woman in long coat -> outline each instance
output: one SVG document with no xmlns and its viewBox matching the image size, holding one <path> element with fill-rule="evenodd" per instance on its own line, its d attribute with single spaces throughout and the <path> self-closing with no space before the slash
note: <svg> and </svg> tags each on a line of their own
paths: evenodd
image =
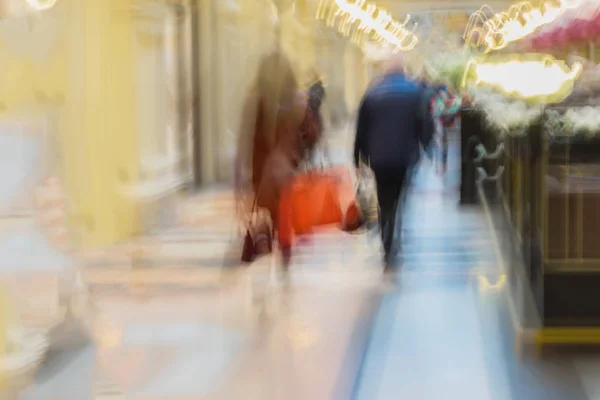
<svg viewBox="0 0 600 400">
<path fill-rule="evenodd" d="M 236 195 L 241 218 L 247 225 L 251 224 L 258 208 L 266 211 L 277 232 L 280 198 L 282 189 L 292 181 L 306 152 L 305 133 L 308 103 L 306 94 L 300 89 L 289 60 L 282 52 L 276 51 L 267 56 L 261 63 L 255 83 L 246 101 L 241 125 L 236 168 Z M 290 244 L 285 240 L 285 246 L 281 249 L 284 267 L 289 265 L 291 254 Z"/>
</svg>

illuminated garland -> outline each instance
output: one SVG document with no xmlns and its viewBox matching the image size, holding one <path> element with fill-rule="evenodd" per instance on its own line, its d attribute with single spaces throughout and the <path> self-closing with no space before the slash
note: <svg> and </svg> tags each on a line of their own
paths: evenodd
<svg viewBox="0 0 600 400">
<path fill-rule="evenodd" d="M 557 0 L 557 6 L 551 6 L 544 3 L 539 7 L 534 7 L 527 1 L 523 1 L 510 7 L 507 11 L 494 14 L 492 9 L 487 5 L 482 6 L 479 10 L 471 15 L 463 36 L 465 40 L 465 46 L 485 47 L 485 52 L 502 49 L 511 43 L 519 40 L 529 35 L 541 27 L 554 21 L 565 12 L 578 7 L 587 0 Z"/>
<path fill-rule="evenodd" d="M 328 26 L 336 26 L 340 33 L 351 38 L 352 41 L 361 46 L 369 39 L 385 45 L 393 46 L 395 52 L 408 51 L 414 48 L 419 40 L 414 33 L 415 25 L 411 31 L 405 28 L 410 19 L 408 15 L 403 23 L 398 22 L 386 11 L 372 4 L 368 4 L 365 0 L 321 0 L 318 8 L 316 18 L 325 21 Z"/>
</svg>

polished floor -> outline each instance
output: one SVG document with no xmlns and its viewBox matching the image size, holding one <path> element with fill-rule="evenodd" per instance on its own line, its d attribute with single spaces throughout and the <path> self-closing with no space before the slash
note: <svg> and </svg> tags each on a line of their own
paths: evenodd
<svg viewBox="0 0 600 400">
<path fill-rule="evenodd" d="M 264 258 L 248 269 L 231 268 L 239 254 L 239 243 L 235 240 L 237 227 L 231 215 L 231 192 L 220 190 L 184 197 L 178 207 L 177 225 L 130 244 L 76 257 L 54 249 L 33 221 L 8 219 L 1 232 L 0 251 L 6 261 L 2 276 L 18 277 L 22 289 L 12 291 L 16 303 L 42 297 L 30 318 L 41 326 L 51 326 L 52 347 L 46 361 L 19 397 L 26 400 L 145 399 L 247 399 L 251 400 L 308 399 L 471 399 L 476 400 L 499 399 L 600 399 L 600 357 L 593 355 L 551 354 L 543 357 L 521 358 L 516 351 L 502 263 L 498 262 L 494 235 L 481 208 L 459 208 L 455 190 L 458 182 L 457 145 L 452 143 L 452 166 L 444 178 L 426 160 L 418 172 L 404 211 L 404 267 L 395 279 L 382 274 L 377 235 L 348 235 L 328 230 L 299 244 L 289 279 L 279 276 L 276 258 Z M 337 162 L 347 161 L 343 135 L 333 138 L 330 157 Z M 74 292 L 66 306 L 59 280 L 86 284 Z M 23 177 L 15 176 L 11 187 L 18 187 Z"/>
</svg>

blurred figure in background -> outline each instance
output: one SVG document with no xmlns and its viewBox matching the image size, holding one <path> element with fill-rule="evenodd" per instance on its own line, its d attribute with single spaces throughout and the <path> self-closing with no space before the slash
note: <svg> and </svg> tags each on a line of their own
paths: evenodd
<svg viewBox="0 0 600 400">
<path fill-rule="evenodd" d="M 419 83 L 408 79 L 404 71 L 404 62 L 400 56 L 396 56 L 387 63 L 385 76 L 368 90 L 364 96 L 359 110 L 354 151 L 355 167 L 360 168 L 361 159 L 368 163 L 375 174 L 380 216 L 380 225 L 386 270 L 394 269 L 396 258 L 400 250 L 399 241 L 401 235 L 397 218 L 399 203 L 412 169 L 420 159 L 421 146 L 427 150 L 433 135 L 433 118 L 431 114 L 429 99 Z"/>
<path fill-rule="evenodd" d="M 323 80 L 318 73 L 315 72 L 312 82 L 309 84 L 308 93 L 308 97 L 309 107 L 313 110 L 319 110 L 321 107 L 326 96 L 326 92 Z"/>
<path fill-rule="evenodd" d="M 272 235 L 277 232 L 280 201 L 282 189 L 292 182 L 305 155 L 318 139 L 319 134 L 313 131 L 319 126 L 310 110 L 306 93 L 301 91 L 289 60 L 281 51 L 273 51 L 260 64 L 256 80 L 246 101 L 242 118 L 236 163 L 235 186 L 239 215 L 247 228 L 242 255 L 242 261 L 251 262 L 257 257 L 272 250 Z M 289 265 L 291 254 L 290 241 L 279 238 L 279 242 L 286 244 L 281 249 L 284 268 Z"/>
<path fill-rule="evenodd" d="M 312 81 L 309 85 L 307 94 L 308 100 L 306 115 L 301 127 L 303 146 L 306 152 L 307 159 L 312 159 L 312 151 L 322 139 L 324 130 L 324 123 L 322 113 L 322 107 L 326 94 L 325 87 L 321 78 L 316 72 Z"/>
<path fill-rule="evenodd" d="M 429 112 L 433 119 L 434 133 L 437 131 L 436 124 L 437 117 L 435 117 L 436 101 L 438 94 L 438 90 L 432 82 L 428 74 L 424 72 L 419 82 L 423 93 L 424 102 L 429 105 Z M 432 141 L 429 147 L 425 149 L 428 153 L 429 159 L 434 159 L 434 154 L 432 153 L 436 150 L 436 146 L 432 145 L 436 142 Z"/>
<path fill-rule="evenodd" d="M 441 154 L 438 163 L 438 172 L 441 174 L 445 174 L 447 169 L 448 151 L 448 138 L 447 129 L 453 126 L 459 113 L 462 101 L 461 97 L 455 98 L 449 90 L 447 85 L 442 83 L 436 86 L 437 95 L 435 103 L 433 107 L 436 127 L 436 135 L 440 143 Z"/>
<path fill-rule="evenodd" d="M 448 151 L 448 141 L 446 129 L 444 125 L 444 113 L 449 96 L 446 85 L 442 84 L 438 84 L 436 87 L 436 96 L 434 108 L 435 124 L 435 135 L 439 143 L 440 155 L 439 153 L 440 158 L 437 163 L 437 169 L 439 174 L 444 174 L 446 170 Z"/>
</svg>

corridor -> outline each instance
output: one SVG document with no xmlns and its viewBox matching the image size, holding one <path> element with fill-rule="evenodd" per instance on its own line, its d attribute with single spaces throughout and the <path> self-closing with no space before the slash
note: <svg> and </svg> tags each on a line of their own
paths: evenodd
<svg viewBox="0 0 600 400">
<path fill-rule="evenodd" d="M 570 260 L 571 243 L 582 256 L 600 223 L 600 195 L 570 202 L 576 191 L 564 191 L 565 216 L 545 210 L 548 175 L 542 160 L 527 168 L 534 150 L 584 129 L 586 140 L 600 132 L 599 11 L 463 2 L 401 2 L 388 0 L 0 0 L 0 400 L 600 400 L 600 353 L 553 347 L 540 352 L 531 339 L 548 313 L 548 298 L 567 311 L 584 309 L 563 293 L 581 293 L 576 283 L 553 293 L 540 267 L 535 274 L 518 264 L 526 258 L 505 243 L 525 237 L 525 249 L 550 248 L 552 241 L 536 238 L 564 229 L 565 254 L 577 269 L 557 257 L 556 276 L 589 273 L 573 281 L 586 283 L 594 295 L 594 279 L 600 279 L 600 254 Z M 379 231 L 349 234 L 331 226 L 297 238 L 288 275 L 277 251 L 249 265 L 240 265 L 245 227 L 240 225 L 235 190 L 250 188 L 273 212 L 281 205 L 281 189 L 317 149 L 316 167 L 347 167 L 350 171 L 356 131 L 365 122 L 368 139 L 362 150 L 376 166 L 380 148 L 386 163 L 408 166 L 420 150 L 429 121 L 421 112 L 428 103 L 435 120 L 449 127 L 449 167 L 443 176 L 435 162 L 423 156 L 402 209 L 402 264 L 396 274 L 384 273 Z M 507 146 L 498 152 L 508 170 L 505 196 L 512 207 L 501 211 L 503 223 L 517 229 L 493 226 L 500 203 L 459 206 L 460 140 L 500 136 Z M 486 76 L 489 52 L 530 35 L 513 35 L 511 29 L 563 41 L 534 64 L 529 48 L 538 39 L 514 43 L 496 54 L 513 71 Z M 586 102 L 551 114 L 549 102 L 584 88 Z M 585 35 L 563 28 L 572 16 L 587 14 Z M 553 14 L 561 23 L 551 34 L 538 23 Z M 412 88 L 393 103 L 386 96 L 399 88 Z M 579 157 L 559 157 L 561 171 Z M 524 293 L 536 282 L 536 305 Z M 536 224 L 547 216 L 557 215 L 557 228 L 551 223 Z M 540 82 L 536 71 L 554 72 Z"/>
<path fill-rule="evenodd" d="M 453 168 L 444 181 L 426 164 L 418 173 L 415 187 L 409 198 L 405 220 L 405 263 L 398 288 L 383 295 L 366 353 L 361 375 L 357 381 L 357 399 L 423 398 L 482 399 L 509 398 L 501 371 L 489 366 L 490 350 L 489 335 L 494 333 L 489 324 L 485 303 L 498 301 L 496 292 L 501 291 L 505 276 L 496 260 L 493 239 L 483 213 L 479 208 L 459 208 Z"/>
<path fill-rule="evenodd" d="M 179 199 L 175 225 L 131 243 L 95 254 L 71 255 L 54 249 L 33 221 L 24 220 L 16 227 L 8 223 L 0 247 L 20 270 L 21 281 L 38 282 L 37 296 L 55 296 L 59 308 L 45 307 L 43 323 L 50 328 L 50 351 L 20 398 L 28 400 L 137 399 L 361 399 L 567 399 L 599 399 L 595 372 L 600 364 L 596 356 L 553 355 L 533 359 L 519 358 L 515 345 L 503 268 L 495 246 L 496 239 L 481 207 L 458 207 L 458 150 L 456 140 L 451 143 L 451 166 L 445 178 L 438 175 L 429 160 L 423 162 L 410 193 L 404 219 L 404 265 L 396 281 L 382 275 L 377 234 L 349 235 L 329 230 L 300 243 L 289 280 L 281 280 L 275 258 L 264 257 L 249 268 L 235 268 L 239 250 L 230 192 L 219 188 Z M 331 161 L 346 164 L 346 153 L 341 147 L 350 128 L 331 138 Z M 51 287 L 56 277 L 69 283 L 75 274 L 82 285 L 68 298 Z M 24 290 L 14 301 L 23 300 Z"/>
</svg>

